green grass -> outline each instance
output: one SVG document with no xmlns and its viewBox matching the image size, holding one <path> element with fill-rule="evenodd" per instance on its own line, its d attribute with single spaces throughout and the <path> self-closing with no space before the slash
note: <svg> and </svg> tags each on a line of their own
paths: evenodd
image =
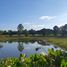
<svg viewBox="0 0 67 67">
<path fill-rule="evenodd" d="M 47 40 L 47 41 L 54 44 L 63 48 L 67 50 L 67 38 L 62 38 L 58 37 L 60 38 L 56 37 L 49 37 L 45 39 Z"/>
</svg>

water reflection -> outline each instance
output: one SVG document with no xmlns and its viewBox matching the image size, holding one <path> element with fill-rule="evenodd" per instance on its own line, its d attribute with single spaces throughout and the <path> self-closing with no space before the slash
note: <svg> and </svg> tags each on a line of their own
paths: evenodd
<svg viewBox="0 0 67 67">
<path fill-rule="evenodd" d="M 56 47 L 58 46 L 54 45 L 55 48 L 58 48 Z"/>
<path fill-rule="evenodd" d="M 3 46 L 4 45 L 0 44 L 0 48 L 3 48 Z"/>
<path fill-rule="evenodd" d="M 37 51 L 42 48 L 40 47 L 35 48 L 36 52 Z"/>
<path fill-rule="evenodd" d="M 8 43 L 12 43 L 14 41 L 10 40 L 9 39 Z"/>
<path fill-rule="evenodd" d="M 45 45 L 51 45 L 49 43 L 45 41 L 40 40 L 36 42 L 38 42 L 38 44 Z"/>
<path fill-rule="evenodd" d="M 19 57 L 20 54 L 25 54 L 27 57 L 31 55 L 32 54 L 37 54 L 35 53 L 39 54 L 45 52 L 43 53 L 47 53 L 49 48 L 51 49 L 52 48 L 56 50 L 57 49 L 61 49 L 57 47 L 52 45 L 53 44 L 48 45 L 44 44 L 44 42 L 32 40 L 28 41 L 30 40 L 24 41 L 19 40 L 17 41 L 11 41 L 11 40 L 7 42 L 0 42 L 0 48 L 2 48 L 0 51 L 0 58 L 9 57 Z"/>
<path fill-rule="evenodd" d="M 31 42 L 32 44 L 36 42 L 36 40 L 30 40 L 30 44 Z"/>
<path fill-rule="evenodd" d="M 18 47 L 17 47 L 20 52 L 22 52 L 24 48 L 23 44 L 24 43 L 19 41 L 18 43 Z"/>
</svg>

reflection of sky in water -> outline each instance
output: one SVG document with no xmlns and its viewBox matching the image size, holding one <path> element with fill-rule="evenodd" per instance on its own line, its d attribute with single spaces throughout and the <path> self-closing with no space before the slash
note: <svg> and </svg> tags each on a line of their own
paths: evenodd
<svg viewBox="0 0 67 67">
<path fill-rule="evenodd" d="M 21 41 L 19 44 L 18 42 L 8 43 L 7 41 L 6 43 L 0 43 L 2 45 L 4 46 L 0 48 L 0 58 L 5 58 L 5 57 L 19 57 L 19 56 L 22 53 L 22 54 L 26 54 L 26 56 L 32 55 L 31 54 L 34 54 L 36 53 L 39 54 L 43 52 L 46 54 L 48 51 L 49 48 L 54 48 L 56 50 L 56 49 L 61 49 L 61 48 L 56 48 L 53 45 L 41 45 L 36 42 L 35 43 L 30 43 L 29 41 L 28 43 L 24 43 L 24 42 L 22 43 Z M 36 51 L 36 47 L 38 50 Z M 39 49 L 38 49 L 39 48 Z"/>
</svg>

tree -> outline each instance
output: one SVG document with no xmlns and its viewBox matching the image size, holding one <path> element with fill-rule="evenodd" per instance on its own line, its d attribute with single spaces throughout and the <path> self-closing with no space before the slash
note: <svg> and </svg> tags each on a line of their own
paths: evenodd
<svg viewBox="0 0 67 67">
<path fill-rule="evenodd" d="M 8 35 L 11 36 L 12 36 L 13 33 L 12 30 L 8 30 Z"/>
<path fill-rule="evenodd" d="M 24 35 L 27 36 L 30 34 L 28 32 L 26 28 L 24 31 Z"/>
<path fill-rule="evenodd" d="M 62 37 L 63 36 L 65 36 L 66 35 L 67 37 L 67 24 L 65 24 L 65 25 L 60 27 Z"/>
<path fill-rule="evenodd" d="M 51 29 L 46 29 L 45 33 L 47 37 L 48 36 L 52 36 L 53 32 L 53 30 Z"/>
<path fill-rule="evenodd" d="M 3 33 L 2 29 L 1 31 L 0 29 L 0 35 L 4 34 Z"/>
<path fill-rule="evenodd" d="M 59 31 L 59 27 L 58 26 L 54 26 L 53 28 L 54 34 L 56 37 L 58 35 Z"/>
<path fill-rule="evenodd" d="M 46 34 L 46 29 L 44 28 L 40 30 L 40 34 L 41 32 L 44 37 Z"/>
<path fill-rule="evenodd" d="M 19 37 L 20 36 L 24 28 L 22 24 L 19 24 L 17 28 L 18 32 Z"/>
<path fill-rule="evenodd" d="M 2 33 L 4 35 L 8 35 L 8 33 L 5 29 Z"/>
<path fill-rule="evenodd" d="M 31 29 L 30 31 L 29 29 L 29 34 L 33 35 L 34 36 L 36 32 L 35 30 Z"/>
</svg>

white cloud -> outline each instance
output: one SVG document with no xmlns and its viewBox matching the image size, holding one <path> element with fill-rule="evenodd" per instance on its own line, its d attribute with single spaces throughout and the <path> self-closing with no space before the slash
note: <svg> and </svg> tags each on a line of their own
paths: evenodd
<svg viewBox="0 0 67 67">
<path fill-rule="evenodd" d="M 57 16 L 42 16 L 38 19 L 45 20 L 51 20 L 55 18 Z"/>
</svg>

